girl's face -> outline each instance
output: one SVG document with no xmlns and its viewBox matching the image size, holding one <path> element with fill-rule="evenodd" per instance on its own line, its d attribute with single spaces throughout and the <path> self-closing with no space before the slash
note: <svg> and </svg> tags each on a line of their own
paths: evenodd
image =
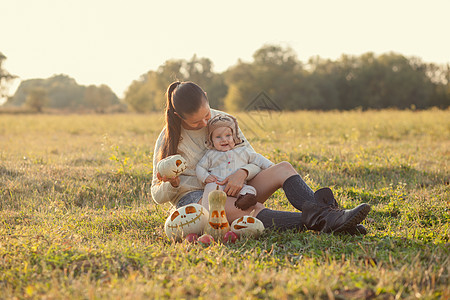
<svg viewBox="0 0 450 300">
<path fill-rule="evenodd" d="M 181 123 L 184 129 L 191 130 L 198 130 L 203 128 L 207 126 L 208 121 L 211 117 L 211 113 L 209 105 L 207 101 L 205 101 L 203 105 L 200 107 L 198 111 L 192 114 L 186 115 L 185 118 L 181 118 Z"/>
<path fill-rule="evenodd" d="M 233 137 L 233 134 L 231 128 L 227 127 L 220 127 L 215 129 L 211 135 L 213 145 L 216 150 L 225 152 L 234 148 L 235 144 Z"/>
</svg>

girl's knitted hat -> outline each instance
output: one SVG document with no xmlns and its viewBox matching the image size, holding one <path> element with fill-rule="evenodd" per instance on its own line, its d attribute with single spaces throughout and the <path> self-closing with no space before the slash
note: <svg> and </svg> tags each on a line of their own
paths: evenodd
<svg viewBox="0 0 450 300">
<path fill-rule="evenodd" d="M 236 145 L 240 144 L 244 141 L 239 137 L 239 132 L 237 120 L 233 116 L 223 114 L 219 114 L 209 120 L 207 126 L 207 139 L 205 143 L 209 149 L 214 149 L 212 138 L 212 134 L 214 130 L 220 127 L 229 127 L 232 131 L 234 141 Z"/>
</svg>

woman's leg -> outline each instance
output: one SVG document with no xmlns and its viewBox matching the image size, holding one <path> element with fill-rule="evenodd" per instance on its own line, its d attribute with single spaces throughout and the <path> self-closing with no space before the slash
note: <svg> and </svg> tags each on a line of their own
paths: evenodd
<svg viewBox="0 0 450 300">
<path fill-rule="evenodd" d="M 287 162 L 281 162 L 281 163 L 262 171 L 253 179 L 249 183 L 257 189 L 257 200 L 262 203 L 266 201 L 278 188 L 282 187 L 289 202 L 297 209 L 301 211 L 303 203 L 309 201 L 314 201 L 314 193 L 310 187 L 306 184 L 291 164 Z"/>
<path fill-rule="evenodd" d="M 264 203 L 278 188 L 283 187 L 285 193 L 287 198 L 292 205 L 303 212 L 302 219 L 306 228 L 327 232 L 341 231 L 346 232 L 353 232 L 356 227 L 367 215 L 371 207 L 367 204 L 362 204 L 351 210 L 343 210 L 322 201 L 315 194 L 303 180 L 289 162 L 282 162 L 268 169 L 262 171 L 253 179 L 248 183 L 255 187 L 257 191 L 257 198 L 259 202 Z"/>
<path fill-rule="evenodd" d="M 245 215 L 249 215 L 251 214 L 263 222 L 265 228 L 271 228 L 279 230 L 298 228 L 297 229 L 304 228 L 302 217 L 302 213 L 298 212 L 281 211 L 271 210 L 264 207 L 263 203 L 278 189 L 283 186 L 284 182 L 289 178 L 296 175 L 296 176 L 300 177 L 290 163 L 286 162 L 281 162 L 281 163 L 262 171 L 249 182 L 257 191 L 257 195 L 258 203 L 248 209 L 242 210 L 235 206 L 236 198 L 232 197 L 227 197 L 225 208 L 230 225 L 235 220 Z"/>
<path fill-rule="evenodd" d="M 235 220 L 243 216 L 250 214 L 258 219 L 263 223 L 265 228 L 273 228 L 279 230 L 292 229 L 296 228 L 301 229 L 304 227 L 302 219 L 302 214 L 299 212 L 277 211 L 265 208 L 263 204 L 259 202 L 252 206 L 244 210 L 237 208 L 235 204 L 237 199 L 233 197 L 227 197 L 227 200 L 225 204 L 225 208 L 227 219 L 230 224 Z M 217 185 L 213 183 L 206 184 L 203 198 L 201 202 L 205 201 L 209 192 L 215 190 Z M 219 186 L 223 191 L 223 186 Z M 204 206 L 206 203 L 202 203 Z"/>
<path fill-rule="evenodd" d="M 290 163 L 284 161 L 262 171 L 256 175 L 253 179 L 248 182 L 248 184 L 254 187 L 257 191 L 257 198 L 258 202 L 263 203 L 277 190 L 282 187 L 285 181 L 290 177 L 294 175 L 298 175 L 297 171 L 294 169 Z"/>
<path fill-rule="evenodd" d="M 263 204 L 259 203 L 246 210 L 242 210 L 235 207 L 234 203 L 236 200 L 236 198 L 228 197 L 225 207 L 227 218 L 230 224 L 235 220 L 245 215 L 249 215 L 251 214 L 262 222 L 265 228 L 269 228 L 278 230 L 295 229 L 301 229 L 305 228 L 302 217 L 302 213 L 298 212 L 280 211 L 272 210 L 265 208 Z"/>
<path fill-rule="evenodd" d="M 232 197 L 228 197 L 225 207 L 228 219 L 230 223 L 239 218 L 245 215 L 249 215 L 254 209 L 254 217 L 265 208 L 263 204 L 275 191 L 281 187 L 286 179 L 296 173 L 292 166 L 288 162 L 283 162 L 264 170 L 263 170 L 247 183 L 256 189 L 258 203 L 252 207 L 242 210 L 235 206 L 236 198 Z"/>
</svg>

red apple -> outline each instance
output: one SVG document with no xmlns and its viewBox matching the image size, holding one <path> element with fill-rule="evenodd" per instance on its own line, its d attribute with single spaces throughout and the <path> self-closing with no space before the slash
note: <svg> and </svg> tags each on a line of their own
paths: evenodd
<svg viewBox="0 0 450 300">
<path fill-rule="evenodd" d="M 235 243 L 238 238 L 238 236 L 235 232 L 229 231 L 225 233 L 224 238 L 224 242 L 227 243 Z"/>
<path fill-rule="evenodd" d="M 198 238 L 199 238 L 198 235 L 199 234 L 193 233 L 189 234 L 185 237 L 185 240 L 189 242 L 189 243 L 193 243 L 197 242 Z"/>
<path fill-rule="evenodd" d="M 208 246 L 214 242 L 214 238 L 210 235 L 208 234 L 204 234 L 198 238 L 198 243 L 202 245 L 207 247 Z"/>
</svg>

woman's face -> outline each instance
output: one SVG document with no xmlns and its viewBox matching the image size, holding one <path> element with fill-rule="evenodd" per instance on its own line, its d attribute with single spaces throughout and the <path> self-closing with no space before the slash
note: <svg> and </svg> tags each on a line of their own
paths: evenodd
<svg viewBox="0 0 450 300">
<path fill-rule="evenodd" d="M 198 130 L 203 128 L 207 126 L 208 121 L 211 117 L 211 113 L 210 109 L 209 104 L 206 100 L 203 105 L 200 107 L 198 111 L 192 114 L 187 115 L 186 114 L 184 118 L 181 118 L 182 125 L 184 129 L 191 130 Z"/>
</svg>

